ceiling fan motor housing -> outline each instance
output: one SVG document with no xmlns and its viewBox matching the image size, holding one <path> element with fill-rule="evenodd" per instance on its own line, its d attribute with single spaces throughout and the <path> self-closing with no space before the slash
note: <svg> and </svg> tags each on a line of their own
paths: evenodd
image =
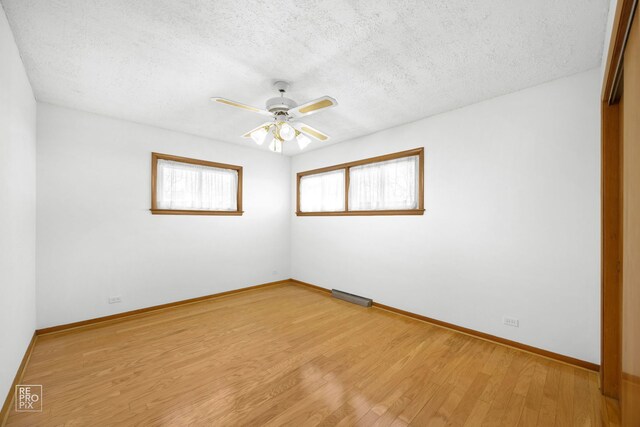
<svg viewBox="0 0 640 427">
<path fill-rule="evenodd" d="M 279 97 L 270 98 L 266 103 L 266 108 L 269 112 L 273 113 L 284 112 L 288 111 L 289 109 L 297 107 L 297 103 L 293 100 L 286 97 L 283 96 Z"/>
</svg>

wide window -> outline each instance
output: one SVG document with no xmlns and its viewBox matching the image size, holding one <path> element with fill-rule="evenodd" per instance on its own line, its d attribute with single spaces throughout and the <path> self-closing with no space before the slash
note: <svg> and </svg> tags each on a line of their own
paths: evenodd
<svg viewBox="0 0 640 427">
<path fill-rule="evenodd" d="M 186 214 L 209 215 L 242 215 L 242 167 L 156 153 L 152 153 L 152 214 Z"/>
<path fill-rule="evenodd" d="M 420 215 L 424 213 L 424 191 L 423 187 L 424 165 L 423 148 L 406 151 L 304 172 L 297 173 L 297 215 Z"/>
</svg>

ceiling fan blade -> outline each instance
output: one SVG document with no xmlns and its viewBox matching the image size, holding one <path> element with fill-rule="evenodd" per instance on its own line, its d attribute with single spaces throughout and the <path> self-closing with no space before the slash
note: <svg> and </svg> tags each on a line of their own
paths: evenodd
<svg viewBox="0 0 640 427">
<path fill-rule="evenodd" d="M 251 137 L 251 134 L 257 130 L 261 129 L 259 128 L 264 128 L 272 125 L 274 123 L 272 122 L 266 122 L 244 134 L 243 137 L 247 138 Z"/>
<path fill-rule="evenodd" d="M 217 102 L 230 106 L 254 112 L 260 114 L 269 116 L 273 115 L 269 111 L 255 107 L 250 106 L 242 103 L 219 97 L 214 97 L 210 100 Z"/>
<path fill-rule="evenodd" d="M 313 128 L 305 123 L 295 122 L 293 124 L 294 128 L 304 134 L 320 141 L 327 141 L 330 137 L 322 132 L 318 130 Z"/>
<path fill-rule="evenodd" d="M 301 117 L 309 115 L 323 110 L 338 105 L 336 100 L 328 96 L 325 96 L 306 103 L 295 108 L 288 110 L 288 114 L 294 117 Z"/>
</svg>

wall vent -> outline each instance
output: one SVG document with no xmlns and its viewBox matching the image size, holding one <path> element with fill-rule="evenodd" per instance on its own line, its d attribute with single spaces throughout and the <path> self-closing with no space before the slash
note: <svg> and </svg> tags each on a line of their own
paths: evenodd
<svg viewBox="0 0 640 427">
<path fill-rule="evenodd" d="M 333 297 L 349 302 L 366 307 L 372 307 L 372 299 L 360 296 L 354 295 L 349 293 L 334 289 L 333 288 L 331 292 Z"/>
</svg>

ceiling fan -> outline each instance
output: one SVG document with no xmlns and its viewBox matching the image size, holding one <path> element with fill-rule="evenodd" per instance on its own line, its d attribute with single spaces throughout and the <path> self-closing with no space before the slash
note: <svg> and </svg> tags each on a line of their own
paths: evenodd
<svg viewBox="0 0 640 427">
<path fill-rule="evenodd" d="M 311 143 L 310 137 L 322 142 L 329 139 L 328 135 L 304 123 L 297 121 L 301 118 L 337 105 L 337 101 L 333 98 L 326 96 L 299 105 L 293 100 L 285 96 L 290 83 L 283 81 L 277 81 L 272 85 L 280 93 L 279 97 L 270 98 L 266 102 L 266 110 L 227 99 L 218 97 L 211 98 L 212 101 L 271 117 L 271 121 L 265 122 L 242 136 L 246 138 L 252 138 L 258 145 L 262 145 L 270 134 L 273 138 L 269 146 L 270 150 L 278 153 L 282 153 L 282 146 L 284 142 L 296 140 L 301 150 Z"/>
</svg>

